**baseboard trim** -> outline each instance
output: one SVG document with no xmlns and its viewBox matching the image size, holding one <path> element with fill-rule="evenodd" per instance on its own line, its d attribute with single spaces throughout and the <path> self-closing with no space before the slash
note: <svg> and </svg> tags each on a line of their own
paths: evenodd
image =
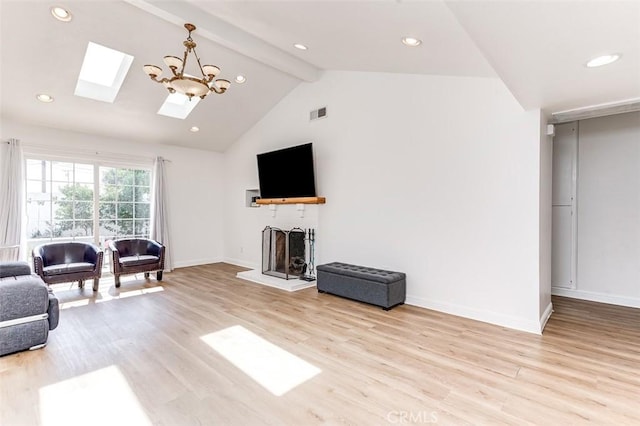
<svg viewBox="0 0 640 426">
<path fill-rule="evenodd" d="M 574 289 L 569 289 L 554 287 L 552 287 L 552 295 L 560 296 L 584 300 L 597 302 L 616 305 L 636 308 L 640 308 L 640 298 L 608 294 Z"/>
<path fill-rule="evenodd" d="M 245 260 L 227 257 L 223 258 L 223 262 L 238 266 L 245 267 L 251 269 L 260 269 L 260 265 L 258 263 L 250 262 Z"/>
<path fill-rule="evenodd" d="M 433 310 L 457 316 L 508 328 L 540 335 L 541 333 L 541 324 L 537 321 L 528 321 L 525 319 L 470 308 L 463 306 L 442 302 L 436 302 L 422 298 L 413 296 L 407 296 L 405 303 L 411 305 Z"/>
<path fill-rule="evenodd" d="M 221 258 L 205 258 L 203 259 L 195 259 L 183 261 L 178 261 L 174 262 L 174 268 L 182 268 L 186 267 L 204 265 L 204 264 L 219 263 L 223 261 Z"/>
<path fill-rule="evenodd" d="M 553 312 L 553 306 L 551 302 L 550 301 L 540 319 L 540 328 L 541 332 L 543 331 L 547 323 Z"/>
</svg>

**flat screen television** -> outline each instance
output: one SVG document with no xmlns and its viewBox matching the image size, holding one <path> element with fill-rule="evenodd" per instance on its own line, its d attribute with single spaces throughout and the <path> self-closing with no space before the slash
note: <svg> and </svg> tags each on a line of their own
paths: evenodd
<svg viewBox="0 0 640 426">
<path fill-rule="evenodd" d="M 283 198 L 306 197 L 316 197 L 314 166 L 312 143 L 305 144 L 260 154 L 257 155 L 257 162 L 260 194 L 260 198 Z"/>
</svg>

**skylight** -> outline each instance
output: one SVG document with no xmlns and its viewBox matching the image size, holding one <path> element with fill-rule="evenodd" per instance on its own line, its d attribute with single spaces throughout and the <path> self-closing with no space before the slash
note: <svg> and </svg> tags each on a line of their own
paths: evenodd
<svg viewBox="0 0 640 426">
<path fill-rule="evenodd" d="M 113 102 L 118 93 L 126 75 L 133 61 L 133 56 L 124 53 L 89 41 L 83 63 L 75 90 L 75 95 L 105 102 Z"/>
<path fill-rule="evenodd" d="M 191 112 L 199 102 L 201 98 L 193 96 L 191 100 L 186 96 L 177 92 L 168 95 L 162 106 L 161 106 L 157 114 L 180 119 L 185 119 Z"/>
</svg>

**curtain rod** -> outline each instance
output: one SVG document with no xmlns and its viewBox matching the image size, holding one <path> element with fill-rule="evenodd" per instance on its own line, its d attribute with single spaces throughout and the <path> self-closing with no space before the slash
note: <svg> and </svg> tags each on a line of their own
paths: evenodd
<svg viewBox="0 0 640 426">
<path fill-rule="evenodd" d="M 156 156 L 144 156 L 90 149 L 66 148 L 55 148 L 49 145 L 45 145 L 26 143 L 22 143 L 25 152 L 50 156 L 61 158 L 62 157 L 77 157 L 84 158 L 101 159 L 105 161 L 119 161 L 129 163 L 139 163 L 152 164 Z"/>
<path fill-rule="evenodd" d="M 161 156 L 145 157 L 147 156 L 135 156 L 127 154 L 96 150 L 71 148 L 67 149 L 63 149 L 55 148 L 55 149 L 48 145 L 44 145 L 27 143 L 22 143 L 23 147 L 36 149 L 45 155 L 59 157 L 74 156 L 83 155 L 94 156 L 110 160 L 136 162 L 154 162 L 157 157 L 162 157 L 163 160 L 172 164 L 172 160 L 166 158 Z M 10 140 L 1 142 L 5 144 L 10 144 Z"/>
</svg>

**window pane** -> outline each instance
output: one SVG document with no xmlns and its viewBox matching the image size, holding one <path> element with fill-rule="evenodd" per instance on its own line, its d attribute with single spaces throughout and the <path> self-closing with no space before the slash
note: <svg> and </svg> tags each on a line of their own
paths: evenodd
<svg viewBox="0 0 640 426">
<path fill-rule="evenodd" d="M 117 207 L 117 215 L 118 219 L 126 219 L 133 218 L 133 203 L 119 203 Z"/>
<path fill-rule="evenodd" d="M 93 220 L 75 220 L 70 231 L 72 236 L 76 237 L 85 236 L 93 236 Z"/>
<path fill-rule="evenodd" d="M 119 236 L 132 236 L 133 234 L 133 220 L 118 220 L 119 234 Z"/>
<path fill-rule="evenodd" d="M 54 220 L 53 225 L 53 237 L 74 237 L 72 230 L 73 230 L 73 220 Z"/>
<path fill-rule="evenodd" d="M 32 223 L 30 222 L 27 226 L 27 238 L 31 239 L 48 238 L 52 237 L 52 227 L 51 222 L 47 221 L 43 221 L 39 222 L 35 221 Z"/>
<path fill-rule="evenodd" d="M 148 203 L 150 200 L 150 188 L 148 187 L 135 187 L 135 201 L 138 202 L 143 202 Z"/>
<path fill-rule="evenodd" d="M 116 183 L 116 169 L 112 168 L 104 167 L 100 167 L 100 181 L 104 184 L 108 184 L 115 185 Z"/>
<path fill-rule="evenodd" d="M 115 219 L 116 217 L 116 204 L 114 203 L 100 203 L 99 213 L 99 217 L 102 219 Z"/>
<path fill-rule="evenodd" d="M 28 194 L 40 194 L 47 193 L 51 191 L 51 186 L 50 182 L 38 180 L 27 180 L 26 185 L 26 189 Z"/>
<path fill-rule="evenodd" d="M 150 183 L 150 171 L 124 168 L 116 168 L 100 167 L 99 173 L 100 177 L 100 211 L 99 209 L 101 241 L 116 237 L 135 236 L 133 235 L 148 236 L 149 228 L 148 221 L 149 217 Z M 139 220 L 130 220 L 135 218 Z"/>
<path fill-rule="evenodd" d="M 80 201 L 76 201 L 73 206 L 74 210 L 74 219 L 93 219 L 93 202 Z"/>
<path fill-rule="evenodd" d="M 148 170 L 136 170 L 135 173 L 135 184 L 139 186 L 150 186 L 150 171 Z"/>
<path fill-rule="evenodd" d="M 117 169 L 117 184 L 122 186 L 123 185 L 133 185 L 135 181 L 135 171 L 130 169 Z"/>
<path fill-rule="evenodd" d="M 124 186 L 119 188 L 118 193 L 118 201 L 121 201 L 130 202 L 134 201 L 133 197 L 134 191 L 134 187 L 130 186 Z"/>
<path fill-rule="evenodd" d="M 116 201 L 117 199 L 118 191 L 118 187 L 114 185 L 102 185 L 100 191 L 100 201 Z"/>
<path fill-rule="evenodd" d="M 73 180 L 73 163 L 52 162 L 52 181 L 71 183 Z"/>
<path fill-rule="evenodd" d="M 73 201 L 58 201 L 53 203 L 54 217 L 55 221 L 71 220 L 74 218 L 73 205 Z"/>
<path fill-rule="evenodd" d="M 87 164 L 75 164 L 75 183 L 89 183 L 93 184 L 94 178 L 94 169 L 93 165 Z"/>
<path fill-rule="evenodd" d="M 135 209 L 135 218 L 137 219 L 141 219 L 150 218 L 150 205 L 147 203 L 136 203 L 134 207 Z"/>
<path fill-rule="evenodd" d="M 80 200 L 93 202 L 93 184 L 74 184 L 74 200 Z"/>
<path fill-rule="evenodd" d="M 109 239 L 113 239 L 119 234 L 117 225 L 115 220 L 102 220 L 99 222 L 100 230 L 100 234 L 104 240 Z"/>
<path fill-rule="evenodd" d="M 148 236 L 149 234 L 149 221 L 147 220 L 136 220 L 135 223 L 135 235 L 140 236 Z"/>
<path fill-rule="evenodd" d="M 51 188 L 51 193 L 54 200 L 64 197 L 64 191 L 68 191 L 69 184 L 61 182 L 50 182 Z"/>
</svg>

